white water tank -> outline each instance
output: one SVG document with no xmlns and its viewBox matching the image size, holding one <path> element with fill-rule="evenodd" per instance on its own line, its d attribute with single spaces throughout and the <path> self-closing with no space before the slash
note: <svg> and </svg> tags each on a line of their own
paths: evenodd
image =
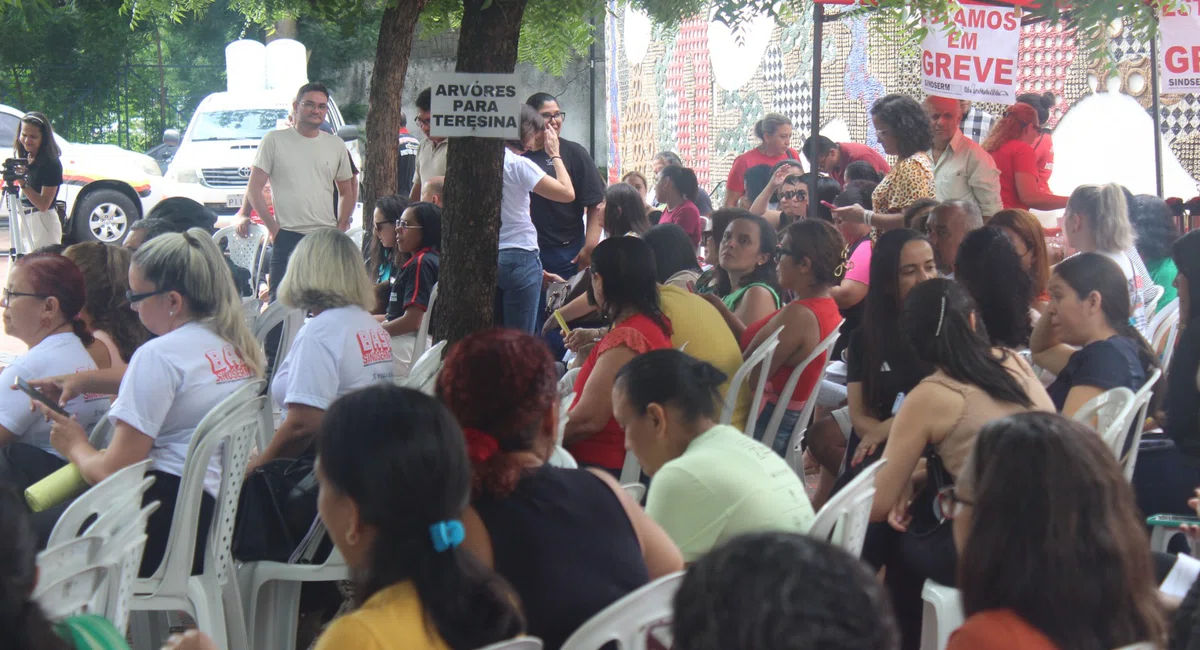
<svg viewBox="0 0 1200 650">
<path fill-rule="evenodd" d="M 307 54 L 305 46 L 301 43 L 292 39 L 277 39 L 266 45 L 266 88 L 270 90 L 279 89 L 294 92 L 308 82 L 307 67 Z"/>
<path fill-rule="evenodd" d="M 261 91 L 266 88 L 266 72 L 267 48 L 261 42 L 243 39 L 229 43 L 225 49 L 227 80 L 227 91 L 240 93 Z"/>
</svg>

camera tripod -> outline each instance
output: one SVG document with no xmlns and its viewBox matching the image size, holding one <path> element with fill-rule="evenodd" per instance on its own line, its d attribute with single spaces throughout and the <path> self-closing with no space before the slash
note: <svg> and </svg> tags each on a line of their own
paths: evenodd
<svg viewBox="0 0 1200 650">
<path fill-rule="evenodd" d="M 3 194 L 8 213 L 10 236 L 10 245 L 8 256 L 11 264 L 27 253 L 23 249 L 21 220 L 23 216 L 23 211 L 19 195 L 20 187 L 14 182 L 24 175 L 18 176 L 10 163 L 11 159 L 5 161 L 3 172 Z"/>
</svg>

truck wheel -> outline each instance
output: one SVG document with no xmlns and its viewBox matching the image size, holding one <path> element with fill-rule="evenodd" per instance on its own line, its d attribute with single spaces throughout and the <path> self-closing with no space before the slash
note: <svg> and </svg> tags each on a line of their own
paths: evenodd
<svg viewBox="0 0 1200 650">
<path fill-rule="evenodd" d="M 73 222 L 74 239 L 78 242 L 89 242 L 120 243 L 127 233 L 130 224 L 140 218 L 138 207 L 122 192 L 112 189 L 99 189 L 87 193 L 77 205 Z"/>
</svg>

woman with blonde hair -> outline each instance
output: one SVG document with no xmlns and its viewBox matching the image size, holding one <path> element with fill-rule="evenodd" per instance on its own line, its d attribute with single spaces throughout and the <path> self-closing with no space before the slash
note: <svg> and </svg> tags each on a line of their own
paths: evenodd
<svg viewBox="0 0 1200 650">
<path fill-rule="evenodd" d="M 129 305 L 125 294 L 129 291 L 128 274 L 133 254 L 130 250 L 97 242 L 74 244 L 62 253 L 77 266 L 86 279 L 85 304 L 79 316 L 97 341 L 88 350 L 99 368 L 125 369 L 135 350 L 151 337 Z"/>
<path fill-rule="evenodd" d="M 1049 302 L 1048 283 L 1050 275 L 1049 253 L 1045 241 L 1045 233 L 1039 220 L 1030 211 L 1019 209 L 1009 209 L 996 213 L 986 225 L 998 227 L 1009 238 L 1020 257 L 1022 266 L 1033 280 L 1034 296 L 1032 308 L 1040 314 L 1044 312 Z"/>
<path fill-rule="evenodd" d="M 144 495 L 143 503 L 160 502 L 160 507 L 149 519 L 140 576 L 152 575 L 163 557 L 192 437 L 203 418 L 217 405 L 251 381 L 262 376 L 265 363 L 262 350 L 245 323 L 240 298 L 225 259 L 207 231 L 196 227 L 184 233 L 162 235 L 138 248 L 130 267 L 128 301 L 148 330 L 158 336 L 135 351 L 108 416 L 114 427 L 111 443 L 102 453 L 90 445 L 84 427 L 37 402 L 33 403 L 52 424 L 50 440 L 56 450 L 77 467 L 83 478 L 92 486 L 124 468 L 148 458 L 152 461 L 149 473 L 157 479 Z M 203 487 L 193 569 L 201 565 L 222 470 L 219 454 L 209 459 Z M 45 541 L 63 506 L 35 514 L 37 526 Z M 63 402 L 73 397 L 58 377 L 37 383 Z M 117 393 L 116 386 L 85 387 L 83 392 Z M 73 389 L 87 382 L 75 382 Z"/>
<path fill-rule="evenodd" d="M 302 326 L 280 366 L 272 386 L 271 398 L 284 411 L 284 418 L 268 446 L 251 464 L 251 469 L 275 458 L 294 458 L 308 453 L 326 411 L 335 399 L 354 390 L 393 379 L 393 362 L 390 336 L 370 312 L 375 300 L 374 288 L 361 262 L 360 253 L 349 238 L 335 228 L 323 228 L 307 236 L 297 245 L 279 289 L 278 298 L 286 305 L 312 314 L 312 318 Z"/>
<path fill-rule="evenodd" d="M 1130 300 L 1131 322 L 1145 337 L 1148 317 L 1146 306 L 1153 289 L 1153 281 L 1136 248 L 1133 228 L 1130 222 L 1127 202 L 1124 188 L 1115 182 L 1104 185 L 1081 185 L 1073 192 L 1066 206 L 1063 229 L 1070 247 L 1080 252 L 1098 253 L 1114 261 L 1121 269 L 1126 280 Z"/>
<path fill-rule="evenodd" d="M 1001 197 L 1004 208 L 1054 210 L 1064 208 L 1068 199 L 1043 190 L 1039 184 L 1039 173 L 1036 153 L 1033 146 L 1041 135 L 1038 111 L 1032 105 L 1017 102 L 996 122 L 982 146 L 992 157 L 1000 171 Z"/>
</svg>

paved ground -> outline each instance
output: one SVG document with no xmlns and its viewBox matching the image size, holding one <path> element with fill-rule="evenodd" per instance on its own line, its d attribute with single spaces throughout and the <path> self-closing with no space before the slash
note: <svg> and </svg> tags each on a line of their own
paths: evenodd
<svg viewBox="0 0 1200 650">
<path fill-rule="evenodd" d="M 17 356 L 27 351 L 27 346 L 21 341 L 6 334 L 0 328 L 0 366 L 7 365 Z M 8 258 L 8 250 L 10 245 L 9 228 L 6 220 L 0 223 L 0 277 L 0 286 L 8 287 L 8 273 L 11 265 Z"/>
</svg>

